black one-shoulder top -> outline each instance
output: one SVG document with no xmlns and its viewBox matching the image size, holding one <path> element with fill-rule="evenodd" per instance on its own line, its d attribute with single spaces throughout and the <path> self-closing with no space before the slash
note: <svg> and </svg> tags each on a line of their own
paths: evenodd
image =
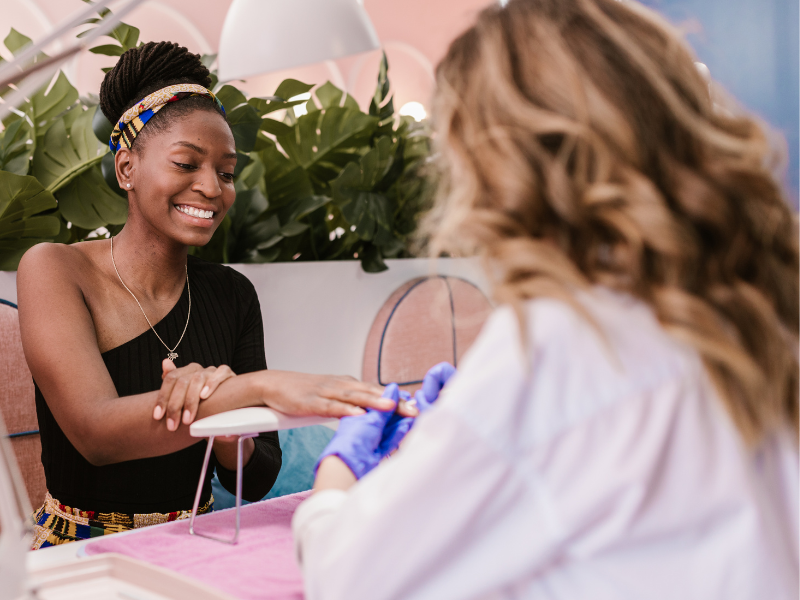
<svg viewBox="0 0 800 600">
<path fill-rule="evenodd" d="M 133 514 L 162 513 L 191 509 L 199 478 L 206 445 L 205 440 L 172 454 L 94 467 L 71 444 L 55 419 L 37 385 L 36 406 L 41 436 L 42 458 L 48 491 L 62 504 L 82 510 Z M 176 351 L 179 355 L 174 364 L 179 367 L 195 362 L 205 367 L 227 365 L 240 374 L 266 369 L 263 326 L 259 301 L 252 283 L 244 276 L 231 268 L 189 256 L 188 269 L 191 292 L 191 317 L 184 338 Z M 120 398 L 161 389 L 161 362 L 168 352 L 149 328 L 142 335 L 101 354 Z M 243 497 L 248 500 L 258 500 L 265 496 L 274 484 L 281 466 L 281 453 L 277 433 L 271 432 L 255 437 L 255 451 L 243 471 Z M 167 344 L 176 344 L 186 323 L 188 307 L 188 294 L 186 287 L 176 305 L 154 328 Z M 211 479 L 215 468 L 221 483 L 231 493 L 235 493 L 235 473 L 215 463 L 213 453 L 201 499 L 201 506 L 211 498 Z"/>
</svg>

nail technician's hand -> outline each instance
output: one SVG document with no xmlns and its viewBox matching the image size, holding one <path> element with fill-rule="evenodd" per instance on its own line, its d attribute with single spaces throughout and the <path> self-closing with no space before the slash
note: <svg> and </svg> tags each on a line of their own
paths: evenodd
<svg viewBox="0 0 800 600">
<path fill-rule="evenodd" d="M 204 368 L 195 362 L 178 369 L 171 360 L 165 359 L 162 363 L 162 385 L 158 395 L 153 413 L 153 419 L 158 420 L 165 416 L 168 430 L 175 431 L 181 422 L 187 425 L 194 421 L 200 402 L 210 397 L 220 384 L 224 381 L 236 375 L 227 365 Z"/>
<path fill-rule="evenodd" d="M 416 417 L 405 417 L 397 412 L 390 417 L 385 426 L 381 440 L 378 449 L 381 459 L 386 457 L 397 449 L 407 433 L 413 426 Z M 399 391 L 400 400 L 407 402 L 411 400 L 409 392 Z"/>
<path fill-rule="evenodd" d="M 266 405 L 286 414 L 294 416 L 307 416 L 314 415 L 337 418 L 364 414 L 366 409 L 376 409 L 380 411 L 394 411 L 397 401 L 381 397 L 382 388 L 374 384 L 359 381 L 351 377 L 343 376 L 313 375 L 293 372 L 272 370 L 259 373 L 264 387 L 264 401 Z M 417 410 L 403 405 L 402 410 L 403 414 L 409 416 L 417 414 Z"/>
<path fill-rule="evenodd" d="M 443 362 L 434 366 L 428 371 L 423 380 L 422 388 L 415 393 L 414 399 L 420 412 L 428 410 L 438 397 L 441 391 L 451 377 L 457 373 L 457 369 L 449 363 Z"/>
<path fill-rule="evenodd" d="M 432 405 L 438 398 L 441 390 L 452 376 L 457 372 L 455 368 L 447 362 L 443 362 L 436 365 L 429 370 L 424 379 L 422 388 L 416 392 L 412 402 L 421 414 L 430 409 Z M 387 422 L 380 448 L 383 456 L 386 456 L 398 448 L 405 436 L 411 429 L 415 422 L 414 418 L 403 417 L 396 413 Z M 406 392 L 400 392 L 402 398 Z"/>
<path fill-rule="evenodd" d="M 361 415 L 341 419 L 338 430 L 318 459 L 315 469 L 315 474 L 324 458 L 335 456 L 345 463 L 356 478 L 360 479 L 375 467 L 385 455 L 385 448 L 382 444 L 386 425 L 396 414 L 394 409 L 399 400 L 399 390 L 396 384 L 390 384 L 385 389 L 383 398 L 390 401 L 392 406 L 389 411 L 384 412 L 372 409 Z"/>
</svg>

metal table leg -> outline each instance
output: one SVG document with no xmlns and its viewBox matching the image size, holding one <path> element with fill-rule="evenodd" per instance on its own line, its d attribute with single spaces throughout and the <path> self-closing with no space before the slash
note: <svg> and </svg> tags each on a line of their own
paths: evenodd
<svg viewBox="0 0 800 600">
<path fill-rule="evenodd" d="M 230 544 L 237 544 L 240 530 L 240 518 L 242 494 L 243 464 L 243 444 L 244 440 L 256 437 L 259 434 L 243 434 L 238 437 L 237 454 L 236 491 L 235 522 L 235 531 L 233 539 L 226 539 L 195 531 L 194 526 L 200 499 L 215 436 L 209 437 L 199 482 L 194 501 L 191 515 L 189 531 L 191 535 L 195 535 L 209 539 Z"/>
</svg>

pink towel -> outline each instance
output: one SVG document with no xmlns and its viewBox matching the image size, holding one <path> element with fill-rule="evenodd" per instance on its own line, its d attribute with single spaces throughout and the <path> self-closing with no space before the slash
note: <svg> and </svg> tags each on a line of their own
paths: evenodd
<svg viewBox="0 0 800 600">
<path fill-rule="evenodd" d="M 189 520 L 179 521 L 120 535 L 108 536 L 86 545 L 86 554 L 91 555 L 109 552 L 118 553 L 166 568 L 225 592 L 235 597 L 250 600 L 303 600 L 302 576 L 294 558 L 291 519 L 296 508 L 311 492 L 303 492 L 244 506 L 242 510 L 239 543 L 235 546 L 189 535 Z M 197 517 L 195 531 L 228 537 L 232 537 L 234 530 L 234 509 L 230 509 Z"/>
</svg>

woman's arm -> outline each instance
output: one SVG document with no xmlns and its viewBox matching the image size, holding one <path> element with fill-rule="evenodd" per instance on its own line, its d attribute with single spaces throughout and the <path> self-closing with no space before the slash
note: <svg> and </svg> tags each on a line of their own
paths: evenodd
<svg viewBox="0 0 800 600">
<path fill-rule="evenodd" d="M 133 396 L 119 397 L 100 353 L 94 322 L 77 281 L 81 275 L 80 270 L 90 268 L 79 261 L 70 261 L 67 253 L 77 250 L 43 244 L 26 253 L 20 264 L 17 281 L 20 323 L 23 347 L 28 365 L 55 418 L 71 443 L 91 464 L 102 465 L 172 453 L 198 442 L 189 435 L 188 426 L 179 425 L 177 431 L 168 431 L 165 419 L 153 420 L 153 412 L 162 390 Z M 282 372 L 267 371 L 236 376 L 223 382 L 211 397 L 199 404 L 197 419 L 236 408 L 269 405 L 290 414 L 316 414 L 341 416 L 354 408 L 349 402 L 379 403 L 380 392 L 364 393 L 364 383 L 356 389 L 341 379 Z"/>
<path fill-rule="evenodd" d="M 315 478 L 313 488 L 315 492 L 326 490 L 338 490 L 347 491 L 358 481 L 350 468 L 337 456 L 333 455 L 325 458 L 321 461 Z"/>
<path fill-rule="evenodd" d="M 229 268 L 226 273 L 230 278 L 237 309 L 237 324 L 238 332 L 231 362 L 231 366 L 236 373 L 243 374 L 267 370 L 262 313 L 257 293 L 252 283 L 243 275 Z M 256 501 L 266 496 L 276 481 L 282 465 L 282 455 L 278 432 L 261 432 L 257 437 L 244 440 L 241 445 L 243 457 L 243 470 L 242 497 L 249 501 Z M 236 436 L 215 438 L 213 451 L 216 462 L 216 472 L 220 483 L 229 493 L 236 494 L 236 481 L 237 459 L 239 444 Z"/>
</svg>

